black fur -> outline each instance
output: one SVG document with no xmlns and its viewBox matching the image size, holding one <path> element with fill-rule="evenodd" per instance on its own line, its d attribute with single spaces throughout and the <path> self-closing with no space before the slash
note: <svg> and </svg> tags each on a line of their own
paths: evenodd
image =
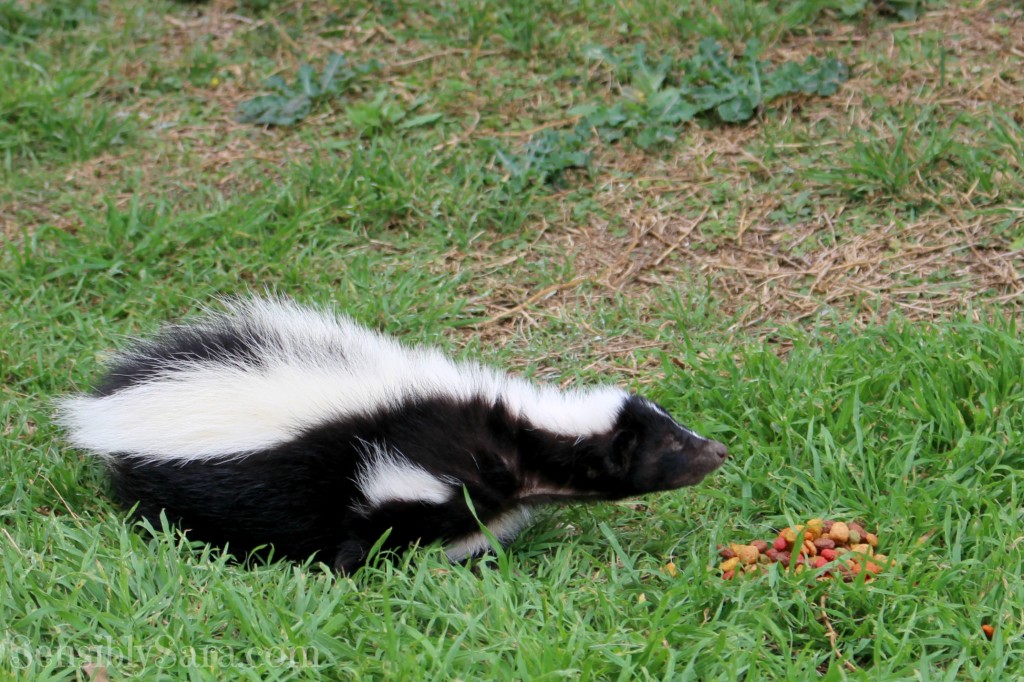
<svg viewBox="0 0 1024 682">
<path fill-rule="evenodd" d="M 184 326 L 166 328 L 157 339 L 139 343 L 130 352 L 118 357 L 92 393 L 98 396 L 106 396 L 153 378 L 163 372 L 181 367 L 185 361 L 228 362 L 245 364 L 254 367 L 262 366 L 261 346 L 271 342 L 258 327 L 233 328 L 195 328 Z"/>
</svg>

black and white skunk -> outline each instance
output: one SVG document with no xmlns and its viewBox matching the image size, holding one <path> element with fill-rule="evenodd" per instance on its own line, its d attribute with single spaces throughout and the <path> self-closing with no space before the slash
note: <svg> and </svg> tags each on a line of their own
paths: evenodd
<svg viewBox="0 0 1024 682">
<path fill-rule="evenodd" d="M 245 552 L 271 545 L 278 556 L 301 559 L 314 555 L 345 573 L 356 569 L 387 530 L 384 550 L 441 539 L 449 558 L 458 561 L 490 549 L 465 500 L 464 486 L 480 521 L 504 544 L 517 536 L 534 505 L 563 500 L 609 500 L 696 484 L 725 461 L 727 448 L 682 426 L 652 402 L 611 387 L 563 392 L 474 364 L 453 362 L 435 350 L 407 347 L 340 316 L 285 301 L 253 298 L 226 302 L 226 312 L 211 313 L 190 324 L 174 326 L 114 357 L 108 372 L 92 393 L 62 400 L 58 416 L 72 443 L 105 459 L 119 500 L 153 523 L 163 511 L 191 537 Z"/>
</svg>

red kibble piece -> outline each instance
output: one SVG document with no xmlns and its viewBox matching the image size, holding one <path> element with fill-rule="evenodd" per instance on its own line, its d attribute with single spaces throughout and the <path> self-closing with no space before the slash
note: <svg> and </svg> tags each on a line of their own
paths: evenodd
<svg viewBox="0 0 1024 682">
<path fill-rule="evenodd" d="M 725 580 L 732 580 L 735 576 L 735 572 L 734 570 L 730 570 L 723 573 L 722 578 Z"/>
<path fill-rule="evenodd" d="M 791 556 L 790 552 L 784 551 L 779 551 L 777 557 L 777 561 L 785 567 L 789 567 L 791 560 Z"/>
<path fill-rule="evenodd" d="M 774 549 L 780 552 L 784 551 L 789 547 L 785 538 L 780 536 L 774 540 L 773 545 Z"/>
<path fill-rule="evenodd" d="M 736 556 L 736 553 L 729 547 L 725 545 L 719 545 L 717 549 L 719 554 L 721 558 L 727 560 L 732 558 Z"/>
<path fill-rule="evenodd" d="M 763 540 L 755 540 L 749 544 L 757 549 L 759 553 L 765 553 L 769 546 L 767 542 Z"/>
<path fill-rule="evenodd" d="M 837 555 L 834 549 L 823 549 L 819 557 L 824 559 L 829 562 L 835 560 Z"/>
<path fill-rule="evenodd" d="M 828 560 L 823 556 L 817 556 L 812 558 L 812 563 L 813 567 L 817 569 L 824 567 L 828 564 Z"/>
</svg>

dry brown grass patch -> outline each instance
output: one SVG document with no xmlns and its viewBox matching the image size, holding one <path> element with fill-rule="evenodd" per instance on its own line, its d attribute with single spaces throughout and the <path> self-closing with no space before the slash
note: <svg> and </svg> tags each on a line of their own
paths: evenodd
<svg viewBox="0 0 1024 682">
<path fill-rule="evenodd" d="M 611 193 L 607 208 L 635 227 L 627 237 L 611 237 L 600 220 L 577 231 L 592 237 L 579 243 L 581 263 L 597 254 L 625 254 L 627 272 L 644 273 L 624 280 L 632 297 L 636 288 L 669 287 L 697 272 L 711 280 L 724 313 L 735 316 L 737 329 L 797 321 L 828 313 L 866 323 L 896 311 L 911 319 L 937 319 L 963 313 L 975 306 L 988 305 L 1019 315 L 1024 301 L 1024 261 L 995 230 L 1007 220 L 1006 211 L 978 211 L 976 187 L 966 185 L 953 169 L 937 178 L 939 190 L 911 186 L 906 200 L 936 201 L 937 205 L 916 214 L 894 211 L 883 200 L 862 205 L 817 185 L 810 215 L 796 222 L 781 222 L 771 216 L 787 198 L 764 192 L 763 183 L 787 172 L 807 145 L 787 145 L 793 156 L 769 162 L 748 151 L 763 133 L 753 125 L 692 131 L 675 156 L 638 176 L 638 163 L 629 156 L 603 155 L 600 161 L 629 180 L 634 192 Z M 801 109 L 779 125 L 800 127 L 810 139 L 816 123 L 827 118 L 835 130 L 819 144 L 834 148 L 837 160 L 847 151 L 850 131 L 859 128 L 885 133 L 872 118 L 873 110 L 860 104 L 867 95 L 880 95 L 890 102 L 945 106 L 950 122 L 961 111 L 984 111 L 990 102 L 1024 101 L 1022 81 L 1010 67 L 1013 43 L 1024 44 L 1024 22 L 997 22 L 994 7 L 940 11 L 913 25 L 892 27 L 914 33 L 943 30 L 948 49 L 960 57 L 953 72 L 943 74 L 929 62 L 908 74 L 896 55 L 862 68 L 835 100 L 802 103 Z M 841 39 L 859 44 L 861 53 L 889 54 L 896 48 L 890 31 L 884 34 L 846 35 Z M 807 54 L 808 38 L 780 51 L 782 59 L 801 59 Z M 714 205 L 714 195 L 724 184 L 733 189 L 725 205 Z M 886 86 L 880 70 L 903 71 Z M 677 244 L 667 259 L 660 251 Z"/>
</svg>

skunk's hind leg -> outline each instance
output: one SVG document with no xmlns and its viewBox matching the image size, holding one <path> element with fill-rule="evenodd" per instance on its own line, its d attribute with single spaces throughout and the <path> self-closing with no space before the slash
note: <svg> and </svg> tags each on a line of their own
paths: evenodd
<svg viewBox="0 0 1024 682">
<path fill-rule="evenodd" d="M 449 557 L 456 562 L 491 549 L 487 539 L 479 530 L 479 525 L 462 499 L 457 498 L 444 503 L 409 502 L 397 501 L 388 502 L 362 514 L 359 519 L 348 524 L 337 545 L 331 564 L 338 573 L 351 574 L 365 563 L 373 547 L 379 544 L 380 551 L 401 550 L 415 543 L 425 545 L 441 540 Z M 523 509 L 517 508 L 503 513 L 483 515 L 489 528 L 503 544 L 512 540 L 529 515 Z M 453 546 L 464 547 L 469 551 L 453 554 Z M 380 541 L 386 532 L 388 537 Z"/>
</svg>

